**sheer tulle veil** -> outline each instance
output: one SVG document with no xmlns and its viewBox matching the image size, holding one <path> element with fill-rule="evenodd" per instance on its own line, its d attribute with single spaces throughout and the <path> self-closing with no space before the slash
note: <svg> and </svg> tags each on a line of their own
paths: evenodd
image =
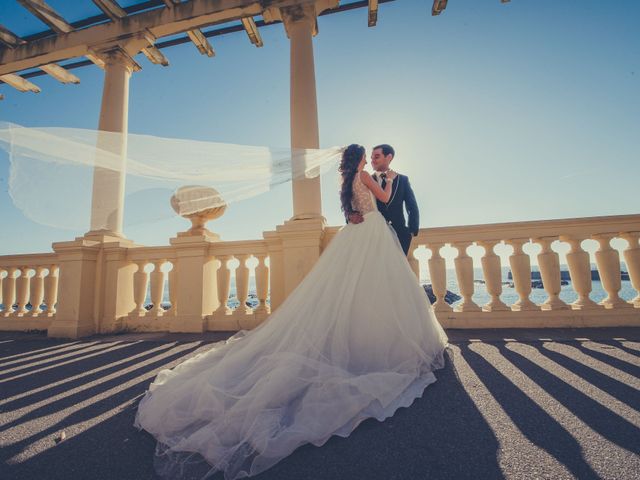
<svg viewBox="0 0 640 480">
<path fill-rule="evenodd" d="M 28 218 L 38 223 L 64 229 L 87 229 L 91 212 L 93 177 L 95 168 L 123 174 L 126 194 L 125 207 L 128 212 L 144 212 L 143 216 L 130 215 L 126 224 L 147 223 L 176 215 L 169 205 L 169 200 L 176 190 L 187 185 L 200 185 L 214 188 L 218 193 L 214 198 L 205 199 L 208 206 L 228 204 L 259 195 L 280 184 L 297 179 L 315 177 L 335 168 L 343 150 L 342 146 L 320 149 L 300 149 L 242 145 L 129 133 L 125 135 L 91 129 L 56 127 L 27 127 L 0 121 L 0 146 L 8 152 L 10 167 L 8 191 L 13 202 Z M 181 200 L 177 214 L 184 215 L 198 211 L 204 198 Z M 107 218 L 111 212 L 105 211 L 96 217 Z M 149 214 L 149 204 L 159 207 Z M 100 208 L 113 208 L 106 204 Z M 105 228 L 96 224 L 93 228 Z"/>
</svg>

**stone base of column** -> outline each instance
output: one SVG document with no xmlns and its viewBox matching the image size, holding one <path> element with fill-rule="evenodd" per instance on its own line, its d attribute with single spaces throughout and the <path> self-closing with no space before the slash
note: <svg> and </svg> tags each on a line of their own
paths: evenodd
<svg viewBox="0 0 640 480">
<path fill-rule="evenodd" d="M 133 243 L 132 241 L 127 239 L 123 234 L 115 232 L 108 230 L 100 229 L 102 230 L 92 230 L 87 232 L 81 237 L 76 237 L 76 240 L 86 239 L 87 240 L 103 243 L 109 242 L 126 240 L 129 242 Z"/>
<path fill-rule="evenodd" d="M 321 253 L 323 236 L 326 225 L 326 219 L 321 216 L 314 218 L 302 219 L 285 221 L 285 223 L 276 227 L 276 232 L 282 243 L 283 291 L 285 298 L 292 292 L 316 263 Z"/>
<path fill-rule="evenodd" d="M 47 331 L 47 336 L 51 338 L 63 338 L 76 339 L 92 335 L 96 333 L 94 326 L 86 324 L 82 325 L 73 320 L 61 321 L 63 320 L 57 320 L 51 323 Z"/>
<path fill-rule="evenodd" d="M 169 332 L 174 333 L 203 333 L 206 329 L 208 323 L 206 317 L 202 315 L 181 315 L 174 318 L 171 318 L 169 322 Z"/>
<path fill-rule="evenodd" d="M 210 235 L 192 235 L 170 238 L 170 244 L 177 249 L 174 264 L 176 272 L 175 282 L 179 287 L 177 292 L 175 312 L 169 323 L 169 332 L 203 332 L 207 330 L 209 322 L 207 317 L 219 307 L 216 270 L 218 261 L 209 253 L 210 246 L 220 238 L 216 235 L 214 240 Z"/>
<path fill-rule="evenodd" d="M 77 338 L 90 335 L 96 332 L 94 312 L 96 271 L 100 247 L 96 243 L 82 239 L 78 239 L 74 241 L 53 243 L 52 248 L 58 254 L 59 278 L 56 318 L 50 323 L 48 330 L 48 337 Z"/>
</svg>

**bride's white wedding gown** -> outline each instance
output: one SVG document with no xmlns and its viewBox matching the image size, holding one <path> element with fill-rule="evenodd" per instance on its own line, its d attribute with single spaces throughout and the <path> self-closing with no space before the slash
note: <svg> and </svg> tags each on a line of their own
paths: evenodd
<svg viewBox="0 0 640 480">
<path fill-rule="evenodd" d="M 373 417 L 381 421 L 390 416 L 400 407 L 407 407 L 436 379 L 432 371 L 442 367 L 447 338 L 436 318 L 430 303 L 409 265 L 394 232 L 377 210 L 373 195 L 357 176 L 354 181 L 354 208 L 364 213 L 364 223 L 346 225 L 334 237 L 313 268 L 299 285 L 267 320 L 251 331 L 242 331 L 172 368 L 160 371 L 139 404 L 134 425 L 149 432 L 158 440 L 155 462 L 158 473 L 169 478 L 192 477 L 196 470 L 202 478 L 222 469 L 227 479 L 254 475 L 267 469 L 305 443 L 321 446 L 333 435 L 347 436 L 366 418 Z"/>
</svg>

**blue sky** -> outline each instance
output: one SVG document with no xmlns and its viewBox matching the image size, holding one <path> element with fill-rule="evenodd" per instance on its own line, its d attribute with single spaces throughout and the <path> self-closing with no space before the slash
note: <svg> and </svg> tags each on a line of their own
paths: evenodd
<svg viewBox="0 0 640 480">
<path fill-rule="evenodd" d="M 364 9 L 319 18 L 320 34 L 314 39 L 321 147 L 358 142 L 368 147 L 385 141 L 398 150 L 392 167 L 410 177 L 420 206 L 422 227 L 639 213 L 640 147 L 640 1 L 626 0 L 606 6 L 600 1 L 514 0 L 505 6 L 497 0 L 451 0 L 444 14 L 432 18 L 429 1 L 399 0 L 380 6 L 378 27 L 368 28 Z M 256 49 L 242 32 L 212 39 L 217 57 L 202 57 L 191 43 L 164 50 L 172 65 L 166 68 L 150 64 L 141 54 L 137 59 L 144 69 L 131 77 L 129 131 L 136 133 L 254 145 L 289 146 L 289 45 L 281 24 L 261 29 L 265 47 Z M 65 86 L 45 76 L 32 79 L 43 89 L 41 94 L 21 93 L 1 84 L 0 120 L 31 126 L 97 127 L 101 96 L 103 71 L 92 66 L 74 70 L 82 84 Z M 258 197 L 231 205 L 224 217 L 208 225 L 226 240 L 259 238 L 292 215 L 290 184 Z M 56 230 L 32 222 L 14 207 L 8 194 L 9 162 L 5 152 L 0 150 L 0 254 L 50 251 L 50 242 L 74 239 L 85 231 Z M 188 225 L 177 217 L 154 225 L 125 226 L 125 235 L 142 244 L 161 245 Z M 1 2 L 0 22 L 22 36 L 45 29 L 17 4 Z M 323 211 L 330 225 L 341 224 L 337 174 L 323 176 Z M 70 20 L 97 13 L 89 0 L 75 11 L 65 0 L 47 1 Z"/>
</svg>

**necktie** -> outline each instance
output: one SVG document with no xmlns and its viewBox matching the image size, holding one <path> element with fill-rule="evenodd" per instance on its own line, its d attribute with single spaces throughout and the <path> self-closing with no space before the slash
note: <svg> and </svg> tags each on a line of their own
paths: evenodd
<svg viewBox="0 0 640 480">
<path fill-rule="evenodd" d="M 381 184 L 381 188 L 384 190 L 386 186 L 386 174 L 382 174 L 381 177 L 382 179 Z"/>
</svg>

